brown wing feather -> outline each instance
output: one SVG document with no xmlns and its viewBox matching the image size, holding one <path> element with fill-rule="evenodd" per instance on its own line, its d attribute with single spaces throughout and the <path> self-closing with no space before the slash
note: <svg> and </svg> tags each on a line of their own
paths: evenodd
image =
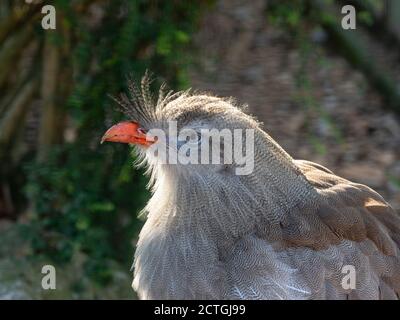
<svg viewBox="0 0 400 320">
<path fill-rule="evenodd" d="M 296 164 L 301 170 L 307 179 L 319 192 L 321 196 L 318 202 L 319 203 L 316 212 L 320 220 L 340 238 L 357 241 L 361 241 L 367 238 L 373 241 L 382 252 L 388 255 L 394 255 L 400 246 L 400 217 L 386 201 L 376 192 L 370 188 L 364 185 L 351 182 L 343 178 L 337 176 L 327 169 L 319 165 L 308 161 L 296 160 Z"/>
<path fill-rule="evenodd" d="M 296 164 L 301 170 L 307 179 L 318 191 L 321 197 L 317 200 L 318 206 L 299 211 L 305 220 L 315 226 L 313 233 L 307 240 L 301 240 L 300 234 L 285 237 L 287 242 L 305 246 L 307 241 L 316 240 L 318 245 L 310 245 L 316 250 L 327 248 L 331 245 L 336 245 L 345 240 L 355 240 L 368 258 L 373 270 L 385 284 L 379 287 L 380 293 L 384 296 L 388 286 L 399 295 L 400 291 L 400 217 L 379 194 L 367 186 L 351 182 L 335 175 L 326 168 L 308 161 L 296 160 Z M 360 244 L 368 241 L 372 241 L 375 247 L 369 246 L 364 246 Z M 305 224 L 304 220 L 301 224 Z"/>
</svg>

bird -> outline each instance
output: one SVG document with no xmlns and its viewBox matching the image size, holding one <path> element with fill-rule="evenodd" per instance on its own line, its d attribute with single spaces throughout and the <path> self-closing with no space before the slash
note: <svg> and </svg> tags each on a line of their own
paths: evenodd
<svg viewBox="0 0 400 320">
<path fill-rule="evenodd" d="M 140 299 L 292 300 L 381 299 L 400 299 L 400 219 L 398 213 L 376 192 L 367 186 L 340 177 L 321 165 L 310 161 L 294 159 L 263 129 L 263 125 L 233 98 L 225 98 L 190 90 L 174 92 L 161 85 L 157 96 L 152 93 L 152 78 L 147 72 L 138 84 L 130 80 L 128 94 L 122 93 L 113 98 L 128 119 L 108 128 L 101 141 L 126 143 L 134 147 L 139 165 L 146 166 L 152 195 L 142 212 L 147 219 L 139 234 L 134 257 L 132 286 Z M 248 174 L 236 174 L 242 162 L 177 164 L 165 163 L 151 149 L 162 141 L 149 133 L 155 129 L 167 132 L 167 124 L 172 121 L 176 122 L 178 131 L 186 129 L 196 132 L 198 136 L 191 145 L 192 151 L 203 142 L 202 129 L 252 130 L 254 134 L 254 168 Z M 233 147 L 228 138 L 220 141 L 221 151 Z M 165 147 L 172 152 L 172 142 L 168 142 Z"/>
</svg>

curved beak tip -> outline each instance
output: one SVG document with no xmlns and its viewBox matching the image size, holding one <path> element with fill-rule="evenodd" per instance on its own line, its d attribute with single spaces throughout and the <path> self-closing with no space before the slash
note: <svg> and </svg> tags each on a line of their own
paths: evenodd
<svg viewBox="0 0 400 320">
<path fill-rule="evenodd" d="M 104 137 L 101 138 L 100 144 L 103 144 L 106 140 L 107 142 L 107 138 L 106 134 L 102 136 Z"/>
</svg>

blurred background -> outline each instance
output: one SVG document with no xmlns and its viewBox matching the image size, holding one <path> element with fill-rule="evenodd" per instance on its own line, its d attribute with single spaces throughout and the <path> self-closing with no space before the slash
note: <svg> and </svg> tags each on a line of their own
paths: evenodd
<svg viewBox="0 0 400 320">
<path fill-rule="evenodd" d="M 137 215 L 149 197 L 143 172 L 133 168 L 131 151 L 126 145 L 110 144 L 100 145 L 99 140 L 106 129 L 121 118 L 108 94 L 115 94 L 126 89 L 126 76 L 132 74 L 137 79 L 149 68 L 157 77 L 156 85 L 165 80 L 172 89 L 196 88 L 222 96 L 234 96 L 264 123 L 264 128 L 294 157 L 319 162 L 346 178 L 368 185 L 381 193 L 396 210 L 400 211 L 400 2 L 396 0 L 223 0 L 189 1 L 89 0 L 77 1 L 1 0 L 0 8 L 0 298 L 5 299 L 81 299 L 131 299 L 136 297 L 131 288 L 132 276 L 130 272 L 137 235 L 143 222 Z M 341 7 L 347 4 L 354 5 L 357 13 L 357 30 L 344 30 L 341 26 Z M 57 272 L 57 290 L 43 290 L 41 269 L 44 264 L 55 265 Z M 46 4 L 53 4 L 56 10 L 56 30 L 43 30 L 41 9 Z"/>
</svg>

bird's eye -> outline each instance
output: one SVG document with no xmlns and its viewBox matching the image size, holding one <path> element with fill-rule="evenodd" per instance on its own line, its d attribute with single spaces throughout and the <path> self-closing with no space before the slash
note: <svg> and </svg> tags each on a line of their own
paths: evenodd
<svg viewBox="0 0 400 320">
<path fill-rule="evenodd" d="M 201 144 L 202 137 L 201 133 L 191 129 L 189 130 L 182 131 L 179 135 L 178 140 L 178 148 L 179 148 L 184 145 L 190 146 L 193 147 L 197 146 Z"/>
<path fill-rule="evenodd" d="M 187 137 L 187 142 L 193 144 L 200 144 L 201 142 L 201 137 L 202 139 L 201 133 L 197 132 L 192 133 L 190 136 Z"/>
</svg>

